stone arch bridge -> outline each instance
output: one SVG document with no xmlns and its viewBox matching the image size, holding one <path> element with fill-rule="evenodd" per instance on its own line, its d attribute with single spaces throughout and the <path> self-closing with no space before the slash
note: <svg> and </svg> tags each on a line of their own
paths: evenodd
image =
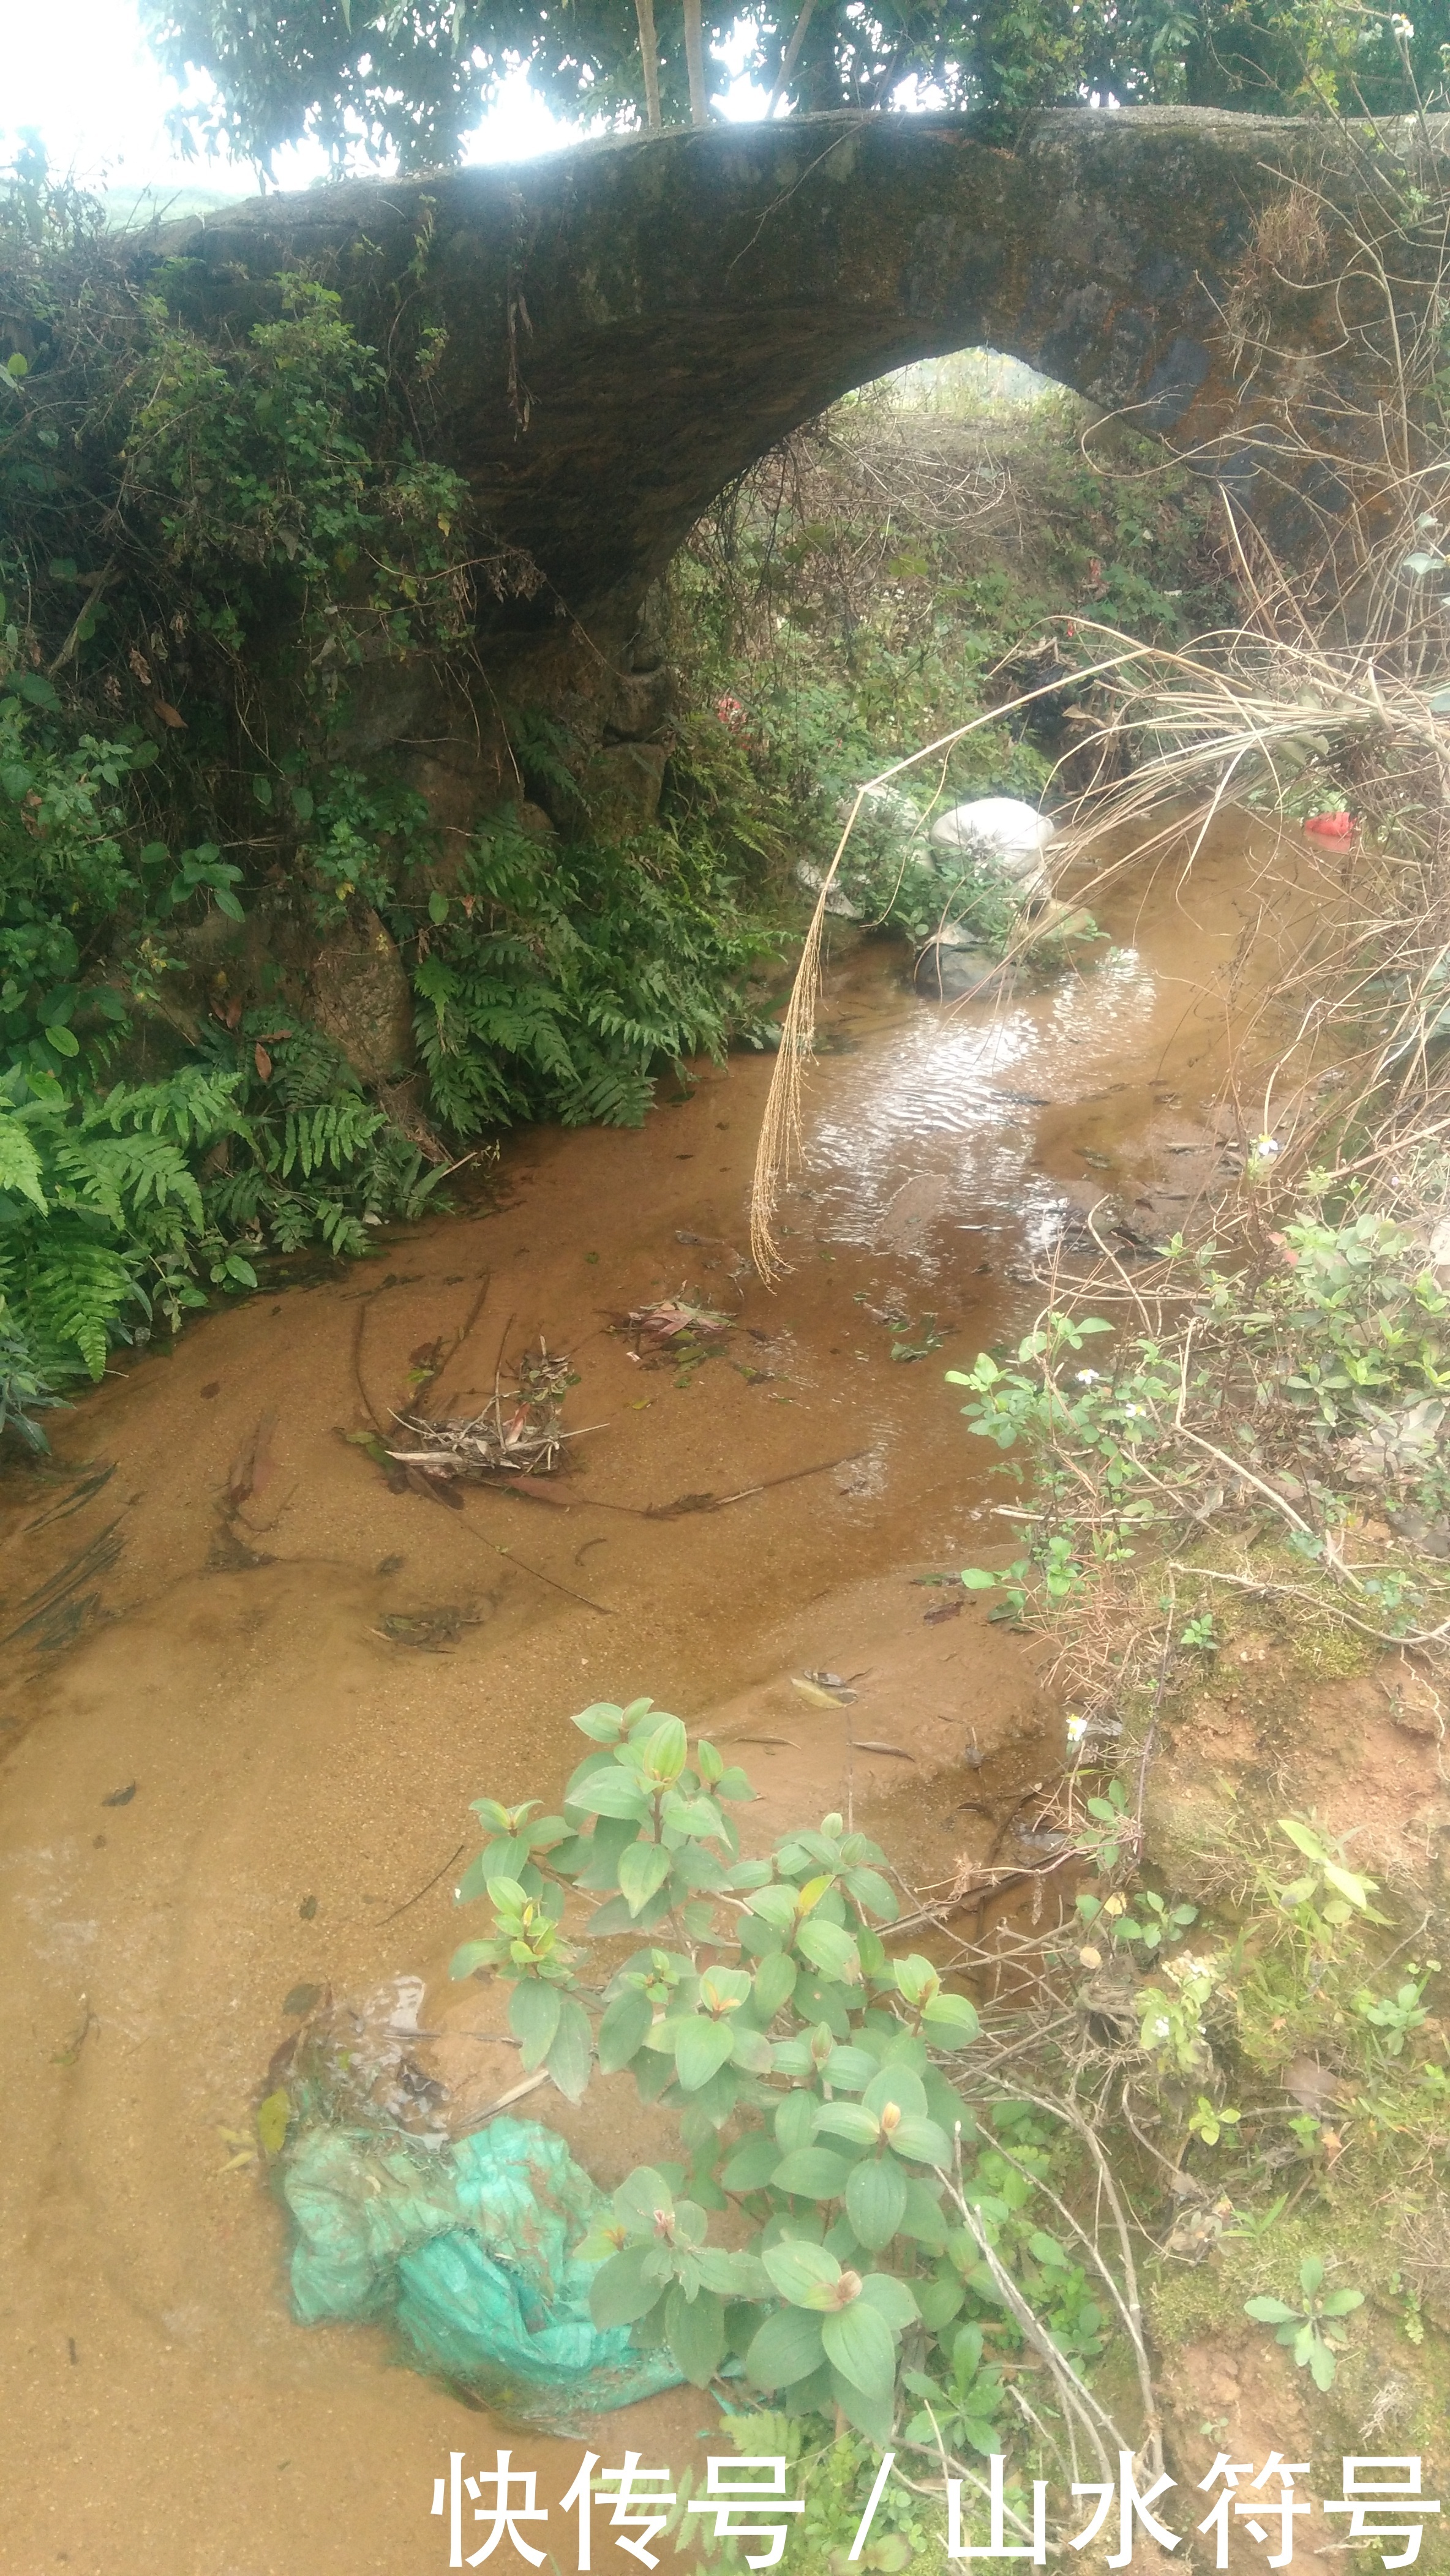
<svg viewBox="0 0 1450 2576">
<path fill-rule="evenodd" d="M 189 289 L 213 315 L 267 310 L 267 279 L 300 262 L 337 285 L 366 335 L 384 342 L 404 298 L 419 290 L 448 333 L 430 388 L 430 447 L 469 476 L 494 527 L 534 556 L 550 587 L 534 606 L 536 659 L 549 622 L 590 638 L 624 688 L 642 597 L 702 511 L 735 474 L 845 391 L 911 361 L 979 344 L 1014 356 L 1205 461 L 1292 552 L 1346 505 L 1331 458 L 1362 443 L 1382 364 L 1373 327 L 1349 330 L 1334 276 L 1335 225 L 1386 227 L 1385 155 L 1356 130 L 1187 109 L 1039 113 L 1004 147 L 967 117 L 833 115 L 593 142 L 524 164 L 405 182 L 363 181 L 257 200 L 169 229 L 162 248 L 189 261 Z M 1331 231 L 1282 223 L 1289 201 L 1329 208 Z M 643 738 L 623 701 L 598 719 L 616 739 Z M 1272 258 L 1260 220 L 1271 204 L 1282 210 Z"/>
</svg>

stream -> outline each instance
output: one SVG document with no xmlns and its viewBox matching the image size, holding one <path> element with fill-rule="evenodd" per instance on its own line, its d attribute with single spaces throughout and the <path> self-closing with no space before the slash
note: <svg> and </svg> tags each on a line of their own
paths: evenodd
<svg viewBox="0 0 1450 2576">
<path fill-rule="evenodd" d="M 917 999 L 902 949 L 848 931 L 835 937 L 807 1103 L 806 1155 L 782 1202 L 788 1275 L 768 1292 L 746 1262 L 748 1188 L 771 1059 L 700 1065 L 639 1131 L 525 1132 L 505 1142 L 491 1205 L 386 1236 L 378 1257 L 209 1314 L 166 1352 L 134 1353 L 55 1425 L 51 1460 L 0 1477 L 4 1559 L 0 1883 L 6 1919 L 5 2424 L 12 2463 L 2 2566 L 20 2576 L 396 2576 L 448 2563 L 429 2501 L 450 2454 L 510 2444 L 554 2505 L 576 2475 L 581 2447 L 512 2433 L 402 2367 L 376 2330 L 298 2328 L 285 2303 L 283 2221 L 246 2141 L 291 1993 L 307 1983 L 357 1995 L 416 1971 L 450 2082 L 488 2094 L 517 2076 L 486 1989 L 449 1987 L 445 1964 L 468 1918 L 451 1900 L 475 1796 L 552 1799 L 581 1748 L 567 1718 L 588 1700 L 649 1694 L 737 1752 L 762 1795 L 744 1826 L 751 1842 L 847 1802 L 915 1886 L 942 1885 L 990 1827 L 960 1807 L 984 1753 L 1021 1798 L 1056 1772 L 1063 1737 L 1021 1642 L 912 1580 L 1002 1549 L 989 1449 L 968 1435 L 942 1371 L 1027 1325 L 1040 1299 L 1025 1265 L 1109 1192 L 1148 1242 L 1163 1241 L 1224 1166 L 1228 1045 L 1273 998 L 1305 936 L 1305 907 L 1241 823 L 1228 824 L 1193 867 L 1127 868 L 1095 907 L 1116 945 L 1100 964 L 1000 1010 Z M 537 1336 L 572 1360 L 570 1472 L 544 1500 L 470 1489 L 460 1510 L 390 1484 L 357 1439 L 408 1404 L 410 1375 L 443 1355 L 428 1409 L 463 1416 Z M 528 2100 L 606 2187 L 658 2147 L 626 2076 L 567 2106 L 549 2089 Z M 730 1315 L 724 1351 L 693 1369 L 641 1364 L 617 1326 L 627 1311 L 682 1291 Z M 710 2401 L 688 2389 L 594 2425 L 601 2456 L 699 2461 Z M 815 1706 L 791 1680 L 819 1668 L 855 1679 L 850 1709 Z"/>
</svg>

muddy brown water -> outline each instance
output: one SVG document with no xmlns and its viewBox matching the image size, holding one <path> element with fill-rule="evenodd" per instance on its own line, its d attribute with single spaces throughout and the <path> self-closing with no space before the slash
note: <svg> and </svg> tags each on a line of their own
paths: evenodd
<svg viewBox="0 0 1450 2576">
<path fill-rule="evenodd" d="M 969 1437 L 941 1372 L 1031 1318 L 1024 1260 L 1108 1190 L 1155 1240 L 1217 1168 L 1229 1022 L 1280 981 L 1304 920 L 1282 895 L 1265 917 L 1259 858 L 1226 833 L 1193 871 L 1126 875 L 1099 910 L 1120 945 L 1104 964 L 999 1013 L 923 1003 L 903 985 L 899 950 L 848 936 L 831 958 L 803 1166 L 784 1204 L 790 1274 L 768 1293 L 746 1267 L 746 1197 L 769 1061 L 734 1057 L 633 1133 L 525 1134 L 505 1146 L 497 1207 L 388 1238 L 378 1260 L 204 1318 L 166 1358 L 136 1358 L 57 1424 L 51 1465 L 0 1479 L 4 1556 L 0 1890 L 5 1910 L 4 2569 L 18 2576 L 399 2576 L 448 2563 L 431 2487 L 454 2449 L 476 2461 L 509 2443 L 557 2507 L 581 2449 L 512 2433 L 396 2363 L 379 2332 L 296 2327 L 285 2304 L 283 2219 L 239 2145 L 299 1983 L 361 1994 L 415 1970 L 475 2084 L 511 2070 L 482 1988 L 449 1988 L 445 1962 L 469 1920 L 451 1900 L 473 1796 L 554 1797 L 580 1746 L 567 1717 L 589 1699 L 646 1693 L 737 1748 L 760 1791 L 752 1838 L 848 1802 L 916 1885 L 943 1881 L 977 1834 L 968 1747 L 1005 1762 L 1023 1789 L 1052 1772 L 1061 1732 L 1021 1650 L 973 1610 L 937 1625 L 913 1579 L 1000 1545 L 986 1445 Z M 553 1504 L 470 1491 L 461 1512 L 389 1485 L 349 1435 L 407 1402 L 412 1356 L 473 1320 L 428 1399 L 435 1413 L 476 1408 L 497 1363 L 540 1333 L 579 1368 L 565 1419 L 590 1426 Z M 732 1316 L 726 1353 L 689 1372 L 639 1365 L 611 1319 L 682 1287 Z M 624 2078 L 569 2111 L 550 2090 L 530 2099 L 608 2186 L 652 2147 Z M 698 2461 L 712 2407 L 688 2390 L 595 2424 L 601 2456 Z M 812 1707 L 791 1681 L 813 1667 L 859 1677 L 850 1713 Z M 644 1517 L 682 1497 L 745 1495 L 719 1509 Z M 914 1362 L 890 1354 L 937 1331 L 942 1345 Z"/>
</svg>

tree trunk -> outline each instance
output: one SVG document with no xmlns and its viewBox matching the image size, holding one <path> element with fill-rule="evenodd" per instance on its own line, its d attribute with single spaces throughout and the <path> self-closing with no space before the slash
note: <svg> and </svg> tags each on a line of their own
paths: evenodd
<svg viewBox="0 0 1450 2576">
<path fill-rule="evenodd" d="M 686 54 L 692 122 L 697 126 L 705 126 L 708 121 L 701 0 L 684 0 Z"/>
<path fill-rule="evenodd" d="M 636 0 L 645 100 L 647 129 L 652 133 L 660 132 L 662 125 L 659 84 L 658 49 L 652 0 Z"/>
<path fill-rule="evenodd" d="M 774 83 L 766 111 L 767 120 L 773 117 L 780 98 L 788 86 L 815 7 L 815 0 L 804 0 L 799 15 Z"/>
</svg>

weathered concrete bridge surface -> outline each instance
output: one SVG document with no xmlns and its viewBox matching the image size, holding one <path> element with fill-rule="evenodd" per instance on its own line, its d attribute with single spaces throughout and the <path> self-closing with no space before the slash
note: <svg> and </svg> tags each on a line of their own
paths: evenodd
<svg viewBox="0 0 1450 2576">
<path fill-rule="evenodd" d="M 643 593 L 720 488 L 786 433 L 846 391 L 904 363 L 980 343 L 1013 355 L 1184 449 L 1213 441 L 1215 465 L 1250 508 L 1271 509 L 1279 544 L 1307 543 L 1314 514 L 1344 507 L 1333 470 L 1297 461 L 1271 494 L 1273 450 L 1291 416 L 1325 449 L 1353 445 L 1377 394 L 1372 336 L 1346 339 L 1322 236 L 1281 223 L 1293 177 L 1382 229 L 1382 168 L 1361 139 L 1328 126 L 1193 110 L 1039 113 L 1007 149 L 984 140 L 968 118 L 838 115 L 587 144 L 530 163 L 405 183 L 362 181 L 244 204 L 170 231 L 164 247 L 194 260 L 193 289 L 213 312 L 267 310 L 266 278 L 302 261 L 339 286 L 366 335 L 386 345 L 404 304 L 421 300 L 448 330 L 443 359 L 420 395 L 431 449 L 467 473 L 495 527 L 532 553 L 552 588 L 532 614 L 569 614 L 621 671 Z M 1266 261 L 1258 226 L 1274 204 L 1284 237 Z M 619 708 L 601 720 L 616 736 L 638 730 Z"/>
</svg>

